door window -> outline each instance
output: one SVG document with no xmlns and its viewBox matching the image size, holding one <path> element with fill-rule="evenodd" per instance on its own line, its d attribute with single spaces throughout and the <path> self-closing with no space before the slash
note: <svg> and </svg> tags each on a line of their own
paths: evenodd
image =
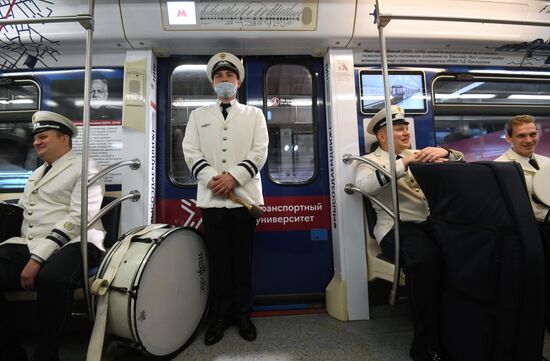
<svg viewBox="0 0 550 361">
<path fill-rule="evenodd" d="M 170 98 L 171 120 L 170 124 L 171 128 L 170 163 L 170 174 L 172 179 L 176 184 L 183 185 L 195 185 L 196 181 L 188 168 L 183 155 L 182 144 L 190 114 L 193 110 L 203 106 L 212 104 L 216 102 L 216 95 L 206 75 L 206 64 L 182 64 L 175 68 L 172 74 L 171 81 Z"/>
<path fill-rule="evenodd" d="M 266 98 L 267 110 L 266 115 L 270 140 L 268 158 L 268 169 L 270 178 L 276 183 L 287 184 L 305 183 L 315 178 L 317 158 L 315 139 L 315 114 L 312 73 L 305 67 L 300 65 L 281 64 L 271 66 L 268 70 L 266 76 Z"/>
</svg>

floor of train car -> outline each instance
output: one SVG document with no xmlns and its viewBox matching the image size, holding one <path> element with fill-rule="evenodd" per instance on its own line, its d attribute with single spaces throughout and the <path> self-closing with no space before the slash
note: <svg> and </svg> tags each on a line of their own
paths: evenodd
<svg viewBox="0 0 550 361">
<path fill-rule="evenodd" d="M 408 360 L 408 349 L 412 334 L 412 326 L 409 315 L 409 310 L 406 300 L 395 306 L 388 306 L 384 291 L 384 297 L 377 297 L 371 306 L 371 321 L 361 321 L 341 322 L 329 316 L 323 308 L 310 309 L 309 314 L 266 316 L 259 312 L 255 315 L 263 315 L 252 318 L 258 329 L 258 339 L 254 342 L 248 342 L 240 338 L 235 327 L 229 328 L 220 342 L 212 346 L 205 346 L 203 342 L 205 327 L 201 329 L 188 347 L 172 360 L 225 361 L 299 361 L 363 360 L 368 361 L 401 361 Z M 60 361 L 85 361 L 88 341 L 92 326 L 85 317 L 73 317 L 60 351 Z M 139 361 L 154 360 L 111 341 L 105 348 L 102 361 Z M 30 352 L 36 339 L 36 327 L 21 327 L 21 337 L 24 341 L 25 347 Z M 547 333 L 545 337 L 544 356 L 550 360 L 550 337 Z M 28 304 L 19 306 L 20 310 L 28 309 Z M 32 315 L 27 314 L 32 320 Z"/>
</svg>

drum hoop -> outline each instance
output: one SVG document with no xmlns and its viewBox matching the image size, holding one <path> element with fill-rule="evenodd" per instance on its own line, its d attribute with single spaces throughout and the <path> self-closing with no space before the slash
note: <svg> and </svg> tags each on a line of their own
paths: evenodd
<svg viewBox="0 0 550 361">
<path fill-rule="evenodd" d="M 138 226 L 133 228 L 126 232 L 118 238 L 120 239 L 124 239 L 124 238 L 132 234 L 134 234 L 144 229 L 148 225 L 144 225 L 142 226 Z"/>
<path fill-rule="evenodd" d="M 121 242 L 117 241 L 107 252 L 104 258 L 101 262 L 100 266 L 96 274 L 95 279 L 103 277 L 106 270 L 111 261 L 112 257 L 116 250 L 120 247 L 121 243 Z"/>
<path fill-rule="evenodd" d="M 144 346 L 142 341 L 137 330 L 137 323 L 135 319 L 137 313 L 136 311 L 137 303 L 136 301 L 138 297 L 140 287 L 141 277 L 149 259 L 158 247 L 161 242 L 151 242 L 150 247 L 144 255 L 139 266 L 136 270 L 130 284 L 127 310 L 128 312 L 128 319 L 130 323 L 130 327 L 133 337 L 137 344 L 141 346 L 142 349 L 146 349 Z"/>
<path fill-rule="evenodd" d="M 202 238 L 203 238 L 202 234 L 197 230 L 195 228 L 189 227 L 178 226 L 174 226 L 170 228 L 169 229 L 169 230 L 159 237 L 159 241 L 162 240 L 163 240 L 169 235 L 180 230 L 191 230 Z"/>
</svg>

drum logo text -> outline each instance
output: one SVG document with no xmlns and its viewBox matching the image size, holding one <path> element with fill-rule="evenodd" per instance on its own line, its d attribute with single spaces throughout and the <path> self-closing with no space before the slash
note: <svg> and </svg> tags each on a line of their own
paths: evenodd
<svg viewBox="0 0 550 361">
<path fill-rule="evenodd" d="M 200 290 L 201 294 L 205 293 L 206 291 L 207 286 L 206 281 L 207 283 L 206 274 L 206 266 L 204 260 L 203 253 L 201 252 L 198 257 L 198 269 L 197 273 L 198 273 L 200 281 Z"/>
<path fill-rule="evenodd" d="M 138 320 L 142 322 L 146 320 L 146 311 L 144 310 L 142 310 L 139 314 Z"/>
</svg>

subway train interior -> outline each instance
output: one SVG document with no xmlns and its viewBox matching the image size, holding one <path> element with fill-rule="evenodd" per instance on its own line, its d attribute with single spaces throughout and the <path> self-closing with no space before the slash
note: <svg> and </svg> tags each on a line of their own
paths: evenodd
<svg viewBox="0 0 550 361">
<path fill-rule="evenodd" d="M 180 360 L 406 360 L 413 331 L 404 287 L 405 277 L 394 277 L 394 265 L 378 257 L 380 249 L 370 233 L 362 195 L 349 189 L 355 181 L 355 162 L 343 162 L 344 157 L 366 155 L 375 138 L 367 132 L 367 122 L 389 101 L 404 108 L 410 131 L 412 147 L 443 146 L 463 152 L 465 162 L 492 161 L 508 149 L 503 124 L 516 114 L 534 115 L 540 138 L 536 153 L 550 158 L 550 0 L 312 0 L 250 1 L 202 0 L 187 1 L 97 0 L 0 0 L 0 201 L 14 203 L 21 196 L 28 177 L 42 163 L 32 146 L 32 113 L 43 109 L 63 114 L 78 126 L 80 135 L 73 140 L 73 149 L 96 160 L 103 167 L 120 164 L 104 176 L 106 195 L 122 200 L 115 229 L 109 230 L 117 240 L 135 228 L 153 224 L 167 224 L 177 228 L 158 234 L 138 260 L 130 282 L 147 272 L 147 262 L 154 263 L 155 286 L 137 295 L 108 320 L 103 360 L 145 360 L 151 357 Z M 237 95 L 239 102 L 262 109 L 269 132 L 268 159 L 261 172 L 264 199 L 263 214 L 258 220 L 253 250 L 253 318 L 258 328 L 258 340 L 249 344 L 231 330 L 216 346 L 204 346 L 201 335 L 208 310 L 207 301 L 190 293 L 205 291 L 206 257 L 198 261 L 184 254 L 201 249 L 203 222 L 196 201 L 197 182 L 184 160 L 182 142 L 191 111 L 215 102 L 215 93 L 205 72 L 209 57 L 223 51 L 237 55 L 244 65 L 245 77 Z M 141 296 L 151 303 L 186 307 L 182 328 L 162 330 L 169 334 L 183 332 L 181 342 L 166 354 L 144 345 L 134 331 L 140 315 L 133 309 Z M 85 359 L 92 327 L 85 300 L 79 300 L 59 357 L 64 361 Z M 189 264 L 189 272 L 203 284 L 185 294 L 171 292 L 164 276 L 181 264 Z M 30 350 L 34 341 L 33 298 L 21 295 L 12 299 L 21 310 L 21 334 Z M 395 305 L 388 304 L 394 279 L 399 283 Z M 541 357 L 550 358 L 550 338 L 547 331 Z M 166 254 L 167 260 L 149 257 L 152 252 Z M 157 252 L 172 242 L 168 252 Z"/>
</svg>

